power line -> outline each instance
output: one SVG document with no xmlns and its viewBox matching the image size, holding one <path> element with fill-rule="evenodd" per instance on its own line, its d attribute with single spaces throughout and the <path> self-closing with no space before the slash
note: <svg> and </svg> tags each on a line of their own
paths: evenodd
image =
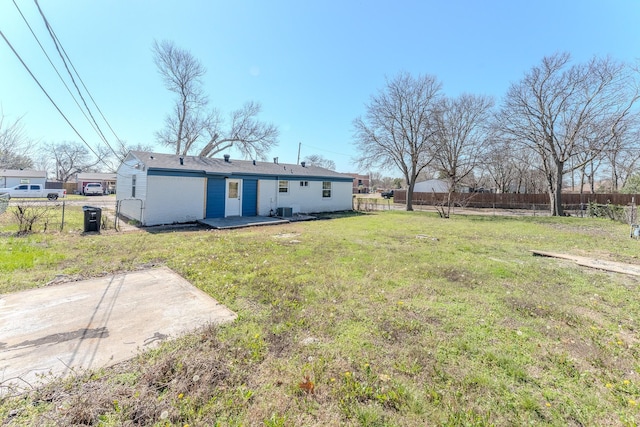
<svg viewBox="0 0 640 427">
<path fill-rule="evenodd" d="M 79 95 L 93 122 L 96 126 L 99 134 L 103 140 L 118 159 L 122 160 L 118 154 L 109 143 L 103 133 L 96 121 L 81 92 L 69 67 L 69 64 L 73 69 L 76 75 L 81 82 L 87 93 L 94 103 L 102 115 L 102 113 L 95 102 L 95 101 L 89 92 L 66 52 L 60 41 L 48 21 L 39 5 L 38 0 L 34 0 L 39 12 L 52 39 L 60 57 Z M 114 132 L 117 140 L 122 146 L 122 143 Z M 105 121 L 113 133 L 113 130 L 106 120 Z"/>
<path fill-rule="evenodd" d="M 92 123 L 84 109 L 80 105 L 73 93 L 65 81 L 55 65 L 47 53 L 44 47 L 30 25 L 26 18 L 17 4 L 14 0 L 13 1 L 14 5 L 20 14 L 23 20 L 29 29 L 31 33 L 40 47 L 43 53 L 58 76 L 64 86 L 67 90 L 69 94 L 79 109 L 96 132 L 99 132 L 94 123 Z"/>
<path fill-rule="evenodd" d="M 33 79 L 57 110 L 60 114 L 74 131 L 76 134 L 95 156 L 100 160 L 100 157 L 87 142 L 81 135 L 58 106 L 41 84 L 35 76 L 9 41 L 0 29 L 0 34 L 14 54 L 18 59 Z"/>
</svg>

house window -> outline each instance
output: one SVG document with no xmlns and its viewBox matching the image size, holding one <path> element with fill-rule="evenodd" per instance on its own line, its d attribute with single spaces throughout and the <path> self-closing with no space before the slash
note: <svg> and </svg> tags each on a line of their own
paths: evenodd
<svg viewBox="0 0 640 427">
<path fill-rule="evenodd" d="M 228 186 L 228 198 L 231 199 L 238 199 L 239 197 L 239 182 L 235 181 L 229 181 Z"/>
<path fill-rule="evenodd" d="M 132 175 L 132 179 L 131 196 L 133 198 L 135 198 L 136 194 L 136 175 Z"/>
<path fill-rule="evenodd" d="M 309 182 L 307 181 L 300 181 L 300 187 L 307 187 L 309 186 Z"/>
<path fill-rule="evenodd" d="M 279 183 L 279 187 L 278 189 L 279 193 L 288 193 L 289 191 L 289 181 L 284 180 L 280 180 Z"/>
<path fill-rule="evenodd" d="M 29 184 L 30 182 L 30 180 L 26 178 L 22 178 L 21 180 L 20 178 L 20 184 Z"/>
<path fill-rule="evenodd" d="M 325 198 L 330 198 L 331 196 L 331 191 L 332 189 L 331 182 L 325 181 L 323 181 L 322 186 L 322 197 Z"/>
</svg>

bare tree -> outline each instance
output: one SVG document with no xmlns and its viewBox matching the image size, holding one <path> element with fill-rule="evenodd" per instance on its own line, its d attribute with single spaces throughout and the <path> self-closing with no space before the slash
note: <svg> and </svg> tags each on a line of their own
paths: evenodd
<svg viewBox="0 0 640 427">
<path fill-rule="evenodd" d="M 332 170 L 336 170 L 336 165 L 334 161 L 329 159 L 324 158 L 322 155 L 314 154 L 305 157 L 304 160 L 307 164 L 315 166 L 321 167 Z"/>
<path fill-rule="evenodd" d="M 109 150 L 105 148 L 96 152 L 97 157 L 91 155 L 91 154 L 85 145 L 75 142 L 64 142 L 56 144 L 49 144 L 44 148 L 55 159 L 55 171 L 56 181 L 66 182 L 78 172 L 96 172 L 102 169 L 98 165 L 103 165 L 104 159 L 111 154 Z"/>
<path fill-rule="evenodd" d="M 136 151 L 153 152 L 153 146 L 149 144 L 128 144 L 124 141 L 119 141 L 118 148 L 115 153 L 111 152 L 104 158 L 102 162 L 104 166 L 105 171 L 115 173 L 120 165 L 122 160 L 126 158 L 126 157 L 130 151 Z"/>
<path fill-rule="evenodd" d="M 384 189 L 389 189 L 400 188 L 402 184 L 402 178 L 395 178 L 387 176 L 383 176 L 382 172 L 376 171 L 369 172 L 370 180 L 370 185 L 373 190 Z"/>
<path fill-rule="evenodd" d="M 595 58 L 587 63 L 570 66 L 570 55 L 565 53 L 544 58 L 539 66 L 533 67 L 520 82 L 512 84 L 506 95 L 498 120 L 499 126 L 505 137 L 510 139 L 513 144 L 521 144 L 535 151 L 539 157 L 545 174 L 547 191 L 550 198 L 551 214 L 563 216 L 562 201 L 563 176 L 573 169 L 578 169 L 608 148 L 615 139 L 625 118 L 632 113 L 632 108 L 638 99 L 638 91 L 632 88 L 630 75 L 625 66 L 608 58 L 602 59 Z M 578 162 L 577 155 L 586 153 L 582 158 Z"/>
<path fill-rule="evenodd" d="M 205 75 L 207 69 L 189 52 L 179 48 L 169 41 L 158 42 L 154 41 L 152 49 L 154 53 L 154 62 L 166 88 L 177 95 L 173 108 L 173 112 L 166 116 L 164 129 L 156 133 L 157 140 L 168 146 L 174 146 L 176 154 L 186 154 L 194 143 L 199 139 L 204 129 L 206 119 L 203 115 L 203 109 L 208 105 L 208 100 L 203 90 L 201 78 Z"/>
<path fill-rule="evenodd" d="M 488 147 L 489 124 L 488 122 L 490 111 L 495 103 L 491 97 L 464 94 L 457 98 L 444 98 L 439 104 L 435 118 L 437 143 L 434 147 L 433 157 L 436 170 L 448 183 L 449 189 L 443 216 L 449 217 L 451 206 L 451 195 L 463 180 L 472 175 L 479 162 L 483 157 Z"/>
<path fill-rule="evenodd" d="M 25 169 L 34 167 L 34 163 L 30 155 L 30 151 L 33 145 L 31 140 L 25 134 L 23 125 L 21 122 L 22 116 L 11 122 L 8 120 L 2 111 L 0 111 L 0 169 Z"/>
<path fill-rule="evenodd" d="M 162 78 L 166 88 L 177 95 L 172 112 L 166 116 L 164 128 L 156 133 L 156 139 L 164 145 L 173 147 L 176 154 L 186 155 L 197 149 L 200 156 L 210 157 L 232 147 L 239 151 L 245 158 L 264 159 L 271 148 L 277 145 L 278 131 L 275 125 L 259 121 L 257 117 L 261 111 L 261 104 L 254 102 L 247 102 L 242 108 L 230 113 L 228 125 L 217 110 L 208 111 L 208 98 L 203 90 L 202 78 L 206 72 L 205 66 L 188 51 L 175 46 L 173 42 L 163 41 L 159 43 L 155 41 L 153 45 L 154 62 Z"/>
<path fill-rule="evenodd" d="M 611 190 L 615 192 L 621 189 L 630 175 L 635 171 L 640 160 L 640 115 L 636 114 L 629 119 L 625 124 L 612 142 L 611 146 L 605 153 L 609 169 L 611 182 Z"/>
<path fill-rule="evenodd" d="M 509 151 L 507 145 L 502 141 L 491 140 L 488 151 L 484 154 L 484 158 L 482 162 L 482 167 L 489 177 L 492 187 L 495 187 L 496 191 L 500 193 L 506 193 L 515 192 L 517 177 L 517 167 L 516 162 L 512 155 Z"/>
<path fill-rule="evenodd" d="M 407 73 L 401 73 L 392 80 L 387 80 L 386 88 L 380 91 L 377 96 L 372 96 L 366 107 L 366 117 L 354 119 L 355 144 L 360 156 L 359 164 L 361 168 L 380 167 L 384 169 L 397 168 L 402 172 L 407 183 L 407 195 L 406 210 L 413 210 L 412 200 L 414 188 L 418 175 L 432 160 L 436 129 L 433 120 L 435 109 L 441 97 L 440 93 L 441 85 L 434 76 L 425 75 L 415 78 Z"/>
</svg>

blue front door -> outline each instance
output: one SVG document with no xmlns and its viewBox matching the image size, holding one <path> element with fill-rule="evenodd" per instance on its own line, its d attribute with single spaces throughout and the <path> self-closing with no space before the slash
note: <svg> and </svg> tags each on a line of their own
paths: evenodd
<svg viewBox="0 0 640 427">
<path fill-rule="evenodd" d="M 242 216 L 257 216 L 257 179 L 243 179 L 243 188 L 242 211 Z"/>
<path fill-rule="evenodd" d="M 210 178 L 207 179 L 207 190 L 206 213 L 206 218 L 225 218 L 225 178 Z"/>
</svg>

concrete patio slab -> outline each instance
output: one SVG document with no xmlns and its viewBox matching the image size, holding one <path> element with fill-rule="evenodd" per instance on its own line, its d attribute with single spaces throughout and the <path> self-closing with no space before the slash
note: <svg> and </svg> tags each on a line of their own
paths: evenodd
<svg viewBox="0 0 640 427">
<path fill-rule="evenodd" d="M 230 229 L 257 226 L 290 223 L 290 220 L 276 217 L 252 216 L 231 216 L 233 217 L 217 218 L 207 218 L 197 221 L 200 223 L 216 229 Z"/>
<path fill-rule="evenodd" d="M 151 348 L 167 338 L 178 336 L 210 323 L 220 323 L 234 320 L 237 315 L 168 268 L 157 268 L 24 291 L 17 293 L 0 295 L 0 395 L 10 390 L 34 386 L 45 381 L 44 375 L 64 376 L 78 369 L 93 369 L 111 365 L 135 356 L 139 351 Z"/>
</svg>

